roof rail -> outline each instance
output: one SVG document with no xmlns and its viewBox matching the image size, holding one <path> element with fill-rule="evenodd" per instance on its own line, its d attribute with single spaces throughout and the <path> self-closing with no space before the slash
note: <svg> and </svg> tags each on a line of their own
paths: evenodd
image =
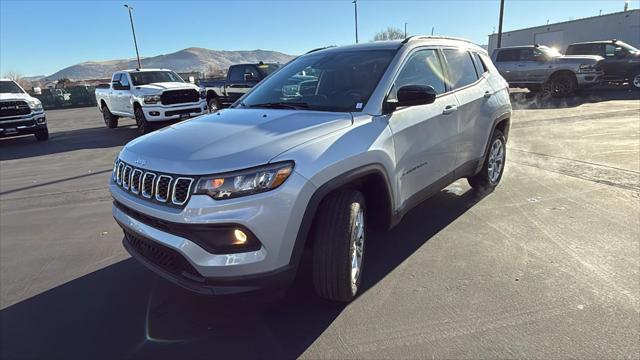
<svg viewBox="0 0 640 360">
<path fill-rule="evenodd" d="M 447 36 L 433 35 L 415 35 L 408 37 L 400 43 L 405 44 L 413 40 L 424 40 L 435 39 L 452 40 L 461 41 L 469 43 L 474 44 L 474 43 L 467 39 L 463 38 Z"/>
<path fill-rule="evenodd" d="M 313 49 L 305 53 L 305 55 L 311 53 L 322 50 L 329 48 L 335 47 L 335 45 L 329 45 L 331 46 L 322 47 Z"/>
</svg>

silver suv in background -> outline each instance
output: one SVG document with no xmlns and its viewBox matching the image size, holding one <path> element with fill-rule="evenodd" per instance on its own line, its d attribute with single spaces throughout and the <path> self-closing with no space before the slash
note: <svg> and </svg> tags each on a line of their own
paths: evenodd
<svg viewBox="0 0 640 360">
<path fill-rule="evenodd" d="M 464 40 L 441 37 L 418 36 L 402 41 L 385 41 L 316 50 L 296 58 L 241 97 L 232 107 L 171 126 L 133 140 L 125 146 L 116 158 L 109 186 L 114 200 L 113 216 L 124 231 L 124 246 L 135 258 L 160 275 L 188 289 L 207 294 L 229 294 L 292 283 L 305 248 L 311 252 L 313 280 L 318 295 L 331 300 L 348 301 L 354 298 L 360 288 L 369 229 L 387 229 L 396 224 L 410 209 L 459 178 L 467 178 L 472 187 L 491 191 L 499 182 L 504 171 L 511 107 L 507 85 L 482 48 Z"/>
<path fill-rule="evenodd" d="M 491 57 L 500 73 L 507 81 L 511 87 L 527 88 L 532 91 L 543 91 L 554 96 L 567 96 L 572 94 L 578 89 L 596 85 L 601 82 L 604 74 L 602 70 L 602 57 L 585 55 L 579 56 L 566 56 L 551 48 L 539 45 L 507 47 L 495 49 Z"/>
</svg>

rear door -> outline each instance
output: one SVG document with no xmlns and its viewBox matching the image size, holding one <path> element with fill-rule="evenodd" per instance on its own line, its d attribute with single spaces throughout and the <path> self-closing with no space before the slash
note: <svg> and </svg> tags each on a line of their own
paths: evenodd
<svg viewBox="0 0 640 360">
<path fill-rule="evenodd" d="M 525 83 L 541 83 L 545 81 L 551 69 L 550 65 L 548 63 L 549 60 L 543 52 L 535 48 L 524 48 L 520 50 L 520 61 L 517 66 L 516 77 L 518 82 Z"/>
<path fill-rule="evenodd" d="M 487 69 L 475 53 L 455 48 L 444 48 L 443 52 L 447 67 L 447 86 L 455 95 L 459 104 L 458 115 L 458 121 L 457 154 L 455 164 L 456 169 L 469 164 L 479 158 L 478 149 L 484 145 L 479 142 L 478 132 L 485 127 L 488 120 L 491 116 L 487 103 L 493 95 L 493 90 L 487 79 Z"/>
<path fill-rule="evenodd" d="M 393 135 L 396 158 L 396 181 L 400 190 L 400 202 L 403 207 L 421 199 L 425 189 L 430 185 L 435 184 L 431 189 L 438 190 L 452 181 L 452 170 L 455 163 L 457 130 L 457 100 L 454 94 L 446 92 L 445 79 L 445 71 L 437 48 L 418 48 L 408 57 L 397 76 L 388 97 L 394 99 L 399 88 L 408 85 L 431 85 L 438 94 L 433 104 L 398 108 L 389 116 L 389 125 Z"/>
<path fill-rule="evenodd" d="M 628 52 L 622 48 L 611 43 L 607 43 L 603 45 L 604 54 L 603 52 L 604 61 L 602 63 L 603 70 L 606 76 L 611 77 L 617 79 L 625 77 L 626 73 L 629 69 L 628 64 Z"/>
<path fill-rule="evenodd" d="M 226 85 L 225 88 L 229 103 L 234 102 L 246 93 L 259 82 L 260 74 L 255 65 L 235 65 L 230 67 Z"/>
<path fill-rule="evenodd" d="M 504 79 L 511 83 L 516 80 L 516 76 L 517 66 L 519 62 L 520 55 L 519 54 L 519 49 L 501 49 L 497 51 L 494 62 L 496 67 Z"/>
</svg>

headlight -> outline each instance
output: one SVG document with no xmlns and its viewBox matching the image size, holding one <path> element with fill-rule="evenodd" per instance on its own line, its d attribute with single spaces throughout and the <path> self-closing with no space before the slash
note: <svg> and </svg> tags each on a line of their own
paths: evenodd
<svg viewBox="0 0 640 360">
<path fill-rule="evenodd" d="M 40 100 L 36 99 L 34 99 L 28 101 L 28 104 L 31 110 L 35 112 L 39 112 L 43 111 L 43 108 L 41 103 Z"/>
<path fill-rule="evenodd" d="M 596 65 L 594 64 L 582 64 L 579 66 L 579 70 L 582 72 L 592 72 L 596 70 Z"/>
<path fill-rule="evenodd" d="M 147 95 L 143 96 L 144 103 L 149 104 L 154 104 L 160 101 L 161 97 L 160 95 Z"/>
<path fill-rule="evenodd" d="M 281 185 L 290 175 L 294 166 L 294 162 L 283 162 L 240 171 L 223 174 L 201 177 L 196 186 L 195 194 L 206 194 L 217 200 L 232 198 L 260 193 L 275 189 Z"/>
<path fill-rule="evenodd" d="M 206 99 L 207 96 L 206 91 L 207 90 L 200 90 L 200 99 Z"/>
</svg>

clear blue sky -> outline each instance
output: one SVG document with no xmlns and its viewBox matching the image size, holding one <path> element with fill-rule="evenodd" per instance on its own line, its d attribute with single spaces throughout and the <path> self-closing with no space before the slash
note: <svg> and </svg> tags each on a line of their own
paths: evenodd
<svg viewBox="0 0 640 360">
<path fill-rule="evenodd" d="M 201 47 L 223 50 L 242 50 L 265 49 L 297 54 L 316 47 L 354 43 L 354 15 L 351 0 L 324 1 L 128 1 L 134 8 L 134 18 L 141 56 L 151 56 L 169 53 L 188 47 Z M 0 72 L 17 71 L 26 75 L 48 75 L 67 66 L 90 60 L 105 60 L 135 57 L 127 12 L 123 5 L 126 1 L 12 1 L 0 0 Z M 376 1 L 358 0 L 360 41 L 370 41 L 376 32 L 390 26 L 402 28 L 407 21 L 409 34 L 429 34 L 433 25 L 436 34 L 465 37 L 479 44 L 487 44 L 487 37 L 498 24 L 499 0 L 397 1 Z M 532 1 L 506 0 L 504 31 L 583 17 L 623 10 L 624 0 L 544 0 Z M 633 10 L 640 7 L 640 0 L 632 0 L 630 6 Z"/>
</svg>

